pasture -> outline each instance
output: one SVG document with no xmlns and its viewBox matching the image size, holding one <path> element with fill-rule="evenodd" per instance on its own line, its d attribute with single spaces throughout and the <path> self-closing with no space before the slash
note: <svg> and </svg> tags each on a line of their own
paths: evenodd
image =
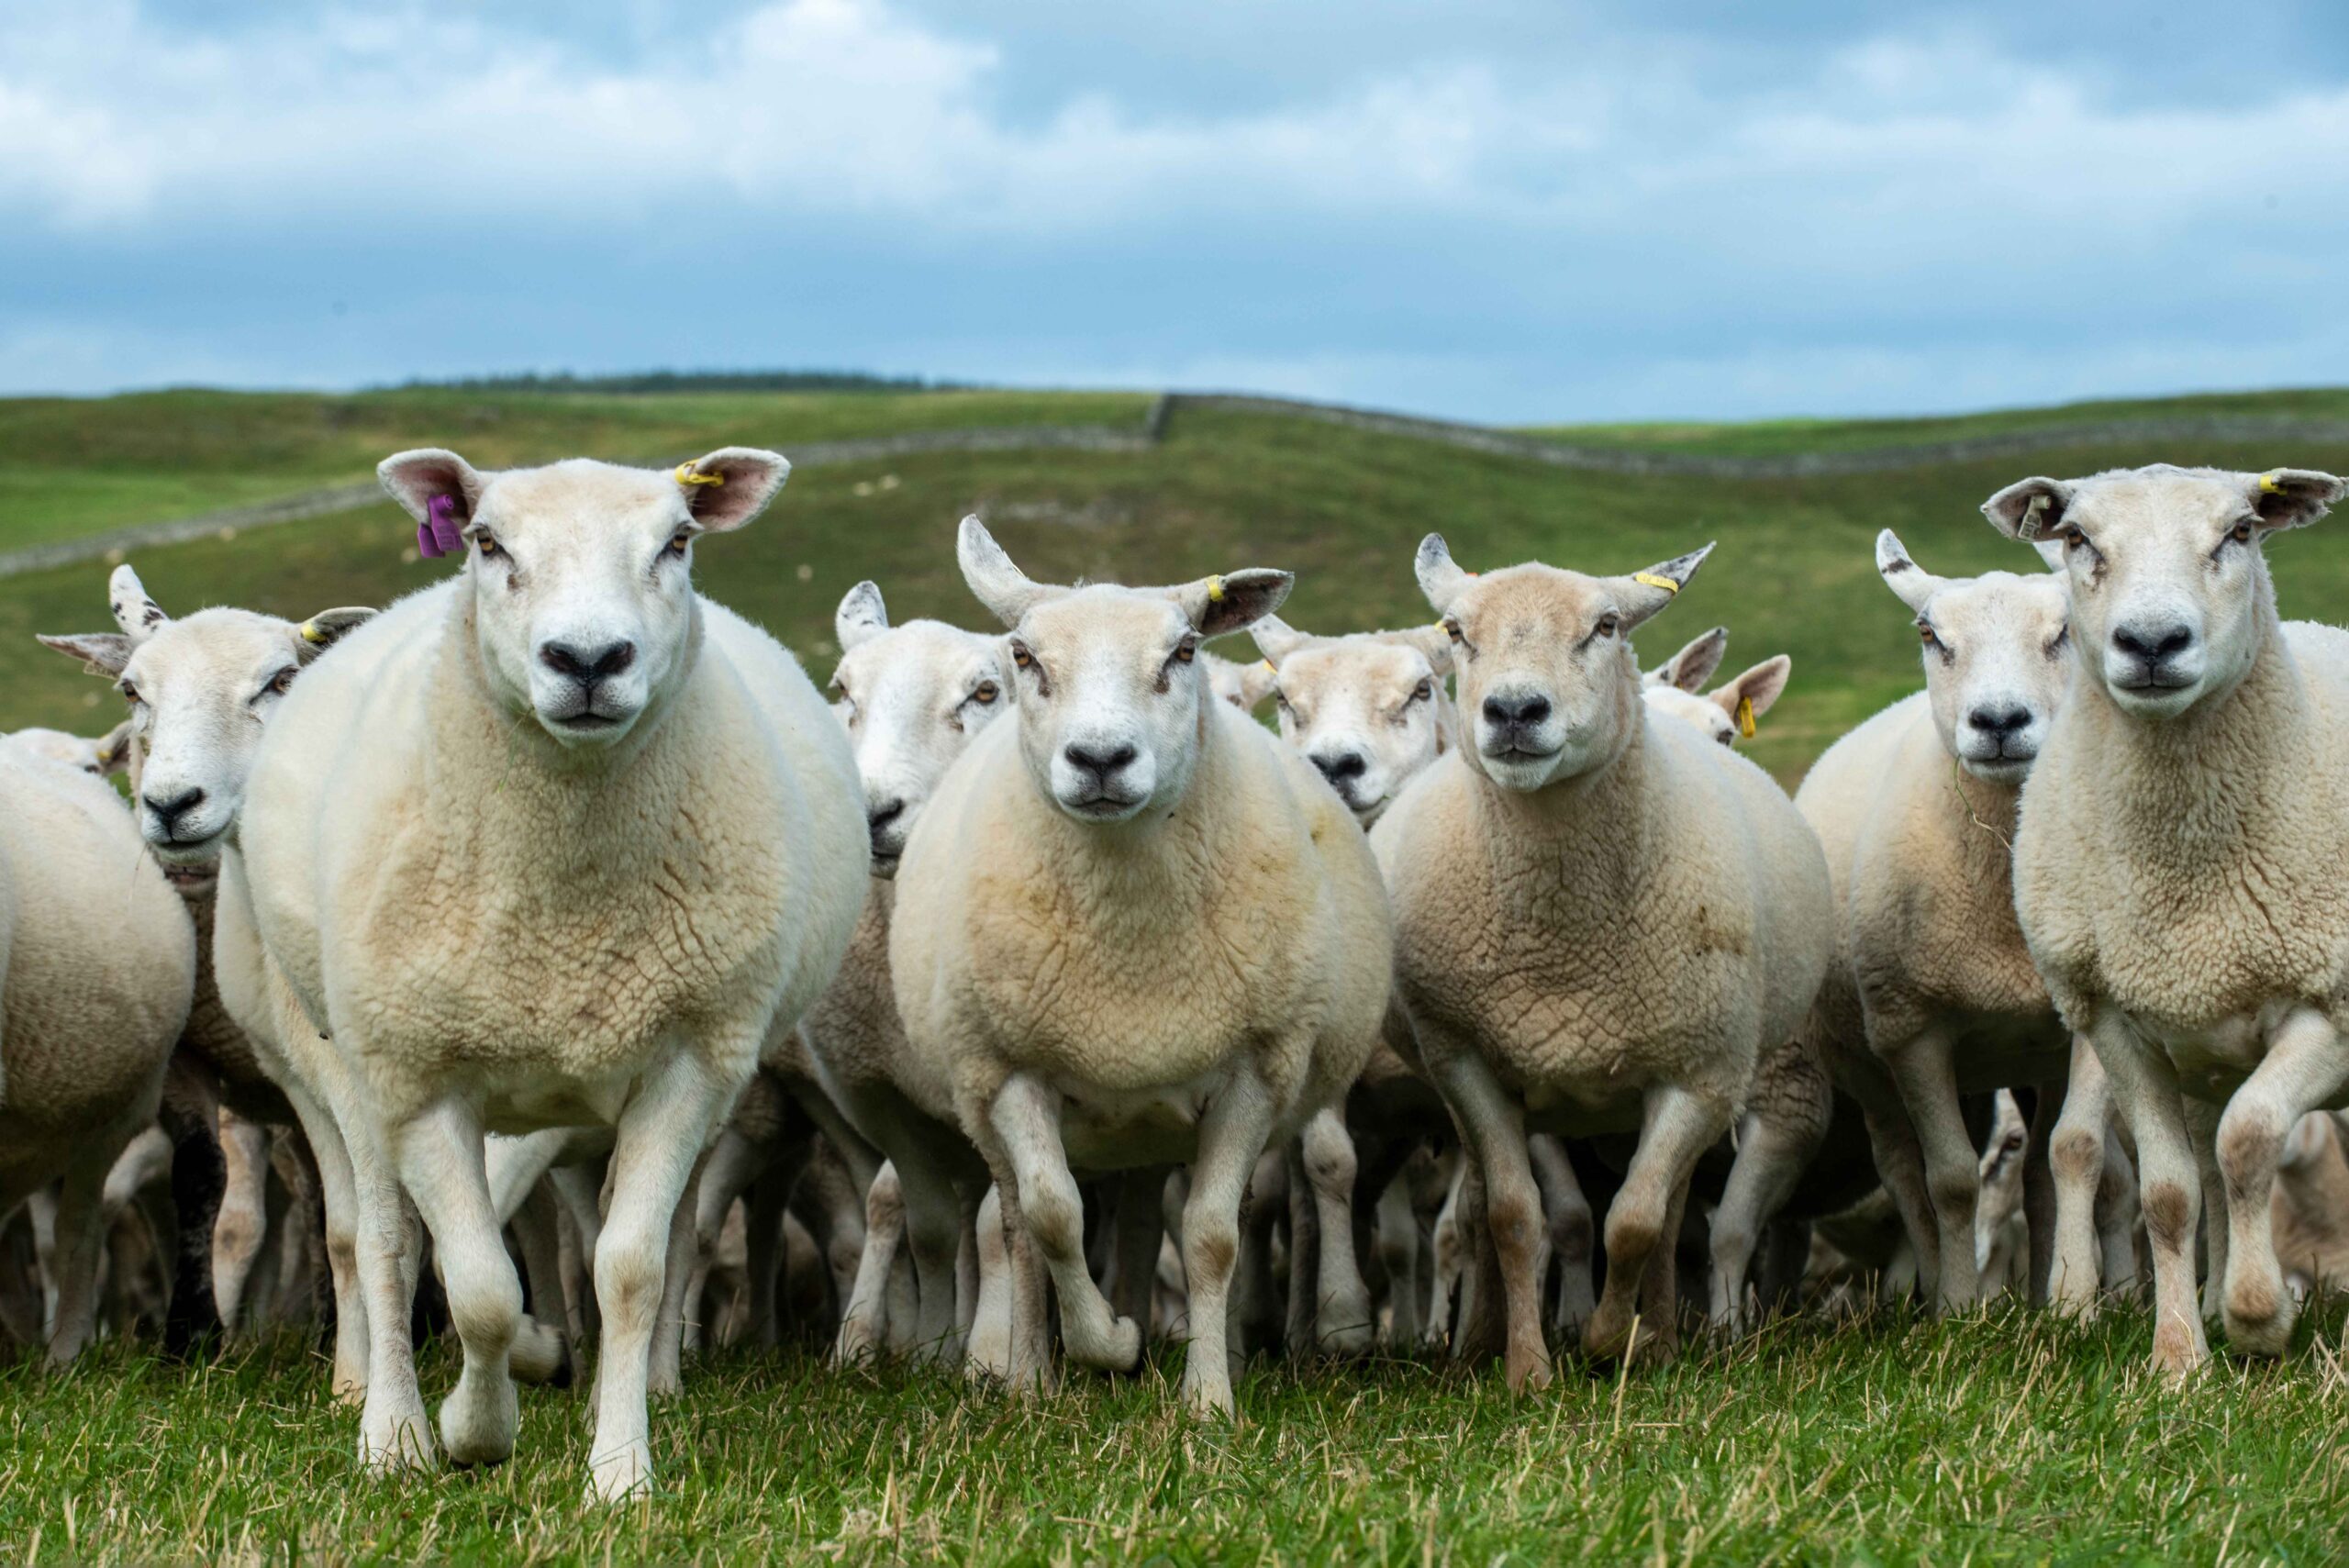
<svg viewBox="0 0 2349 1568">
<path fill-rule="evenodd" d="M 2187 1561 L 2337 1559 L 2349 1486 L 2342 1310 L 2312 1310 L 2282 1364 L 2221 1362 L 2180 1389 L 2148 1373 L 2146 1314 L 2120 1307 L 2085 1329 L 2003 1306 L 1946 1324 L 1892 1310 L 1843 1328 L 1800 1320 L 1628 1377 L 1566 1373 L 1547 1393 L 1517 1401 L 1488 1373 L 1406 1361 L 1251 1374 L 1237 1429 L 1192 1420 L 1172 1396 L 1181 1351 L 1161 1351 L 1129 1381 L 1069 1373 L 1061 1393 L 1029 1406 L 920 1370 L 829 1372 L 810 1351 L 706 1356 L 652 1427 L 662 1496 L 607 1513 L 581 1506 L 587 1418 L 581 1392 L 525 1389 L 520 1450 L 502 1469 L 380 1483 L 356 1471 L 353 1414 L 329 1402 L 316 1348 L 290 1337 L 174 1366 L 141 1347 L 103 1344 L 67 1372 L 0 1368 L 0 1555 L 26 1560 L 512 1557 L 568 1561 L 773 1555 L 851 1561 Z M 1172 582 L 1244 562 L 1298 573 L 1286 618 L 1317 632 L 1425 620 L 1410 552 L 1432 528 L 1471 570 L 1530 558 L 1620 572 L 1718 539 L 1713 562 L 1642 640 L 1649 664 L 1716 622 L 1731 628 L 1727 672 L 1787 651 L 1795 677 L 1750 750 L 1787 785 L 1838 734 L 1918 683 L 1914 630 L 1872 564 L 1874 534 L 1888 525 L 1932 572 L 2034 569 L 1975 508 L 2008 480 L 2151 461 L 2349 469 L 2349 444 L 2111 437 L 2113 422 L 2199 413 L 2339 418 L 2349 397 L 2318 392 L 1988 416 L 1976 421 L 1548 431 L 1573 442 L 1742 456 L 1844 450 L 2096 424 L 2098 439 L 2015 455 L 1799 479 L 1627 475 L 1563 468 L 1264 412 L 1186 411 L 1157 444 L 1125 451 L 930 452 L 807 469 L 764 518 L 700 554 L 703 590 L 773 628 L 825 679 L 836 603 L 860 577 L 878 581 L 895 615 L 982 624 L 952 561 L 952 522 L 974 509 L 1037 576 Z M 648 462 L 738 440 L 776 447 L 918 428 L 1141 423 L 1145 396 L 988 393 L 609 395 L 421 389 L 345 397 L 175 393 L 95 402 L 0 403 L 0 549 L 348 483 L 397 447 L 437 440 L 487 466 L 584 452 Z M 379 604 L 449 569 L 413 558 L 413 523 L 390 504 L 133 555 L 150 592 L 174 612 L 218 602 L 300 616 L 334 604 Z M 0 725 L 105 729 L 118 699 L 30 637 L 106 626 L 103 563 L 0 578 Z M 2335 521 L 2270 547 L 2286 614 L 2336 618 L 2349 591 L 2349 537 Z M 452 1351 L 435 1344 L 423 1361 L 429 1399 L 454 1381 Z"/>
</svg>

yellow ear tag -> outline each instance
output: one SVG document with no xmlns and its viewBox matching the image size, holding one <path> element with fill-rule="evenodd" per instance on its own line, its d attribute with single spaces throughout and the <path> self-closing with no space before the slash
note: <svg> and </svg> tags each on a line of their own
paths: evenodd
<svg viewBox="0 0 2349 1568">
<path fill-rule="evenodd" d="M 697 472 L 693 462 L 679 464 L 674 471 L 674 479 L 683 486 L 722 486 L 725 482 L 724 476 L 720 474 L 705 474 Z"/>
<path fill-rule="evenodd" d="M 1756 733 L 1755 717 L 1751 697 L 1741 696 L 1735 714 L 1736 722 L 1741 735 L 1746 739 L 1752 739 Z"/>
<path fill-rule="evenodd" d="M 2272 473 L 2259 476 L 2259 489 L 2264 494 L 2276 494 L 2280 493 L 2281 488 Z"/>
<path fill-rule="evenodd" d="M 1263 661 L 1264 667 L 1270 673 L 1277 675 L 1277 668 L 1268 657 Z"/>
<path fill-rule="evenodd" d="M 1681 586 L 1679 583 L 1667 577 L 1645 573 L 1634 573 L 1633 581 L 1642 584 L 1664 590 L 1668 595 L 1675 596 Z"/>
<path fill-rule="evenodd" d="M 1211 574 L 1207 580 L 1207 590 L 1208 600 L 1212 605 L 1223 602 L 1225 596 L 1222 578 L 1217 574 Z"/>
<path fill-rule="evenodd" d="M 296 630 L 302 640 L 314 646 L 325 646 L 328 639 L 316 625 L 314 621 L 304 621 Z"/>
</svg>

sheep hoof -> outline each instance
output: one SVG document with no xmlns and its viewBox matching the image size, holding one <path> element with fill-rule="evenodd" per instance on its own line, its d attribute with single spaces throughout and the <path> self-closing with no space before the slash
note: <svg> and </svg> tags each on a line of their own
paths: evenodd
<svg viewBox="0 0 2349 1568">
<path fill-rule="evenodd" d="M 650 1496 L 653 1487 L 650 1464 L 634 1445 L 614 1459 L 593 1463 L 585 1497 L 590 1506 L 620 1503 Z"/>
<path fill-rule="evenodd" d="M 2229 1294 L 2222 1320 L 2232 1349 L 2241 1354 L 2279 1359 L 2288 1349 L 2296 1316 L 2287 1297 L 2263 1283 L 2242 1286 Z"/>
</svg>

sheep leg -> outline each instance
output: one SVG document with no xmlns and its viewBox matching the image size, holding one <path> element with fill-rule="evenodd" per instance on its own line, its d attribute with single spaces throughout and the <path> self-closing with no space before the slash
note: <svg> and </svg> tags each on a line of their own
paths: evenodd
<svg viewBox="0 0 2349 1568">
<path fill-rule="evenodd" d="M 48 1325 L 48 1354 L 52 1365 L 72 1362 L 88 1343 L 95 1330 L 101 1254 L 105 1240 L 103 1189 L 120 1141 L 101 1139 L 93 1152 L 84 1152 L 68 1165 L 57 1194 L 51 1221 L 53 1231 L 47 1268 L 53 1293 Z"/>
<path fill-rule="evenodd" d="M 696 1284 L 696 1220 L 698 1186 L 707 1159 L 698 1152 L 672 1218 L 664 1257 L 662 1292 L 648 1358 L 647 1389 L 650 1396 L 672 1396 L 682 1390 L 682 1356 L 688 1314 L 697 1318 L 701 1307 L 698 1294 L 688 1299 L 688 1287 Z M 716 1235 L 712 1232 L 711 1250 L 715 1250 Z"/>
<path fill-rule="evenodd" d="M 1592 1251 L 1595 1236 L 1595 1218 L 1563 1143 L 1553 1135 L 1536 1134 L 1528 1138 L 1528 1155 L 1541 1193 L 1551 1253 L 1558 1267 L 1560 1285 L 1553 1323 L 1560 1330 L 1578 1332 L 1596 1307 L 1592 1277 Z"/>
<path fill-rule="evenodd" d="M 1114 1217 L 1111 1294 L 1113 1310 L 1120 1317 L 1147 1327 L 1156 1284 L 1156 1270 L 1163 1230 L 1163 1202 L 1166 1173 L 1163 1166 L 1148 1166 L 1121 1173 Z"/>
<path fill-rule="evenodd" d="M 730 1124 L 722 1130 L 702 1166 L 693 1211 L 694 1250 L 683 1298 L 691 1309 L 684 1312 L 683 1350 L 697 1351 L 703 1347 L 699 1307 L 728 1215 L 769 1158 L 769 1152 Z"/>
<path fill-rule="evenodd" d="M 591 1446 L 590 1500 L 611 1501 L 645 1494 L 653 1483 L 647 1405 L 651 1342 L 664 1292 L 666 1256 L 682 1203 L 710 1137 L 735 1096 L 733 1089 L 711 1081 L 696 1053 L 680 1052 L 650 1073 L 619 1118 L 610 1169 L 609 1212 L 595 1248 L 595 1277 L 603 1329 L 596 1379 L 597 1422 Z"/>
<path fill-rule="evenodd" d="M 1584 1334 L 1585 1349 L 1597 1359 L 1646 1360 L 1649 1351 L 1668 1355 L 1676 1340 L 1676 1301 L 1648 1283 L 1653 1272 L 1665 1287 L 1676 1282 L 1672 1255 L 1678 1232 L 1668 1228 L 1682 1213 L 1689 1176 L 1702 1152 L 1728 1130 L 1731 1108 L 1677 1086 L 1664 1085 L 1650 1091 L 1643 1107 L 1643 1127 L 1622 1186 L 1609 1207 L 1605 1229 L 1608 1271 L 1602 1296 Z M 1634 1344 L 1635 1316 L 1641 1338 Z"/>
<path fill-rule="evenodd" d="M 1764 1117 L 1749 1116 L 1744 1121 L 1737 1151 L 1720 1202 L 1711 1218 L 1709 1240 L 1712 1268 L 1709 1316 L 1714 1327 L 1732 1336 L 1742 1334 L 1752 1323 L 1748 1314 L 1749 1274 L 1765 1228 L 1788 1201 L 1815 1148 L 1815 1140 Z"/>
<path fill-rule="evenodd" d="M 2102 1066 L 2086 1039 L 2075 1039 L 2061 1113 L 2051 1119 L 2043 1098 L 2036 1122 L 2053 1120 L 2044 1157 L 2054 1192 L 2046 1273 L 2040 1275 L 2040 1219 L 2032 1216 L 2035 1298 L 2050 1301 L 2060 1310 L 2086 1318 L 2096 1312 L 2100 1273 L 2095 1215 L 2097 1192 L 2103 1174 L 2106 1125 L 2111 1098 Z M 2041 1140 L 2035 1124 L 2032 1153 L 2037 1154 Z"/>
<path fill-rule="evenodd" d="M 1390 1315 L 1386 1331 L 1387 1343 L 1407 1348 L 1417 1343 L 1421 1332 L 1424 1283 L 1419 1273 L 1420 1255 L 1419 1220 L 1408 1175 L 1399 1172 L 1377 1200 L 1375 1235 L 1387 1277 L 1387 1296 Z"/>
<path fill-rule="evenodd" d="M 1921 1154 L 1913 1128 L 1905 1110 L 1895 1105 L 1864 1105 L 1863 1111 L 1879 1178 L 1903 1226 L 1920 1296 L 1928 1300 L 1937 1298 L 1939 1284 L 1938 1235 Z M 1899 1294 L 1889 1268 L 1879 1291 L 1885 1300 Z"/>
<path fill-rule="evenodd" d="M 1252 1076 L 1236 1073 L 1208 1106 L 1199 1122 L 1190 1189 L 1182 1214 L 1183 1252 L 1189 1300 L 1189 1341 L 1183 1383 L 1184 1396 L 1193 1411 L 1230 1416 L 1234 1411 L 1228 1344 L 1230 1290 L 1238 1258 L 1241 1210 L 1252 1173 L 1273 1130 L 1274 1110 L 1264 1086 Z"/>
<path fill-rule="evenodd" d="M 1352 1357 L 1367 1353 L 1374 1342 L 1375 1324 L 1369 1292 L 1355 1248 L 1353 1203 L 1357 1170 L 1356 1149 L 1336 1107 L 1325 1107 L 1308 1121 L 1299 1140 L 1303 1173 L 1309 1191 L 1318 1232 L 1317 1297 L 1313 1322 L 1317 1347 L 1325 1353 Z"/>
<path fill-rule="evenodd" d="M 2224 1107 L 2182 1095 L 2182 1109 L 2188 1142 L 2199 1166 L 2201 1201 L 2202 1294 L 2200 1310 L 2206 1323 L 2222 1318 L 2222 1297 L 2230 1249 L 2230 1238 L 2222 1218 L 2225 1211 L 2225 1184 L 2218 1156 L 2218 1131 Z"/>
<path fill-rule="evenodd" d="M 834 1347 L 833 1360 L 842 1365 L 877 1357 L 885 1333 L 888 1279 L 905 1229 L 905 1202 L 895 1162 L 884 1162 L 866 1193 L 866 1231 L 857 1270 Z"/>
<path fill-rule="evenodd" d="M 2096 1195 L 2094 1226 L 2101 1260 L 2099 1281 L 2105 1292 L 2133 1296 L 2139 1292 L 2138 1219 L 2135 1198 L 2137 1185 L 2134 1166 L 2113 1119 L 2109 1119 L 2105 1131 L 2103 1168 Z"/>
<path fill-rule="evenodd" d="M 1425 1343 L 1441 1348 L 1451 1337 L 1454 1309 L 1465 1273 L 1464 1240 L 1461 1233 L 1461 1213 L 1470 1162 L 1464 1159 L 1456 1163 L 1442 1204 L 1431 1229 L 1430 1245 L 1432 1277 Z"/>
<path fill-rule="evenodd" d="M 536 1185 L 554 1169 L 581 1164 L 610 1152 L 614 1133 L 607 1127 L 562 1127 L 541 1129 L 521 1136 L 492 1136 L 486 1140 L 484 1159 L 492 1199 L 501 1223 L 509 1222 Z"/>
<path fill-rule="evenodd" d="M 533 1189 L 514 1218 L 512 1227 L 523 1258 L 529 1301 L 528 1309 L 534 1321 L 559 1330 L 562 1359 L 547 1379 L 559 1386 L 568 1384 L 573 1350 L 567 1295 L 561 1259 L 560 1208 L 551 1187 L 543 1181 Z"/>
<path fill-rule="evenodd" d="M 1242 1355 L 1258 1351 L 1275 1341 L 1275 1326 L 1284 1316 L 1273 1260 L 1275 1229 L 1288 1203 L 1288 1173 L 1285 1151 L 1265 1151 L 1252 1172 L 1242 1215 L 1241 1251 L 1231 1295 L 1237 1321 L 1229 1342 Z"/>
<path fill-rule="evenodd" d="M 1010 1164 L 1026 1232 L 1041 1253 L 1058 1296 L 1064 1345 L 1072 1361 L 1102 1370 L 1121 1373 L 1136 1366 L 1141 1346 L 1139 1324 L 1115 1314 L 1096 1283 L 1085 1259 L 1082 1195 L 1069 1168 L 1062 1140 L 1058 1095 L 1025 1073 L 1012 1073 L 986 1106 L 986 1119 Z"/>
<path fill-rule="evenodd" d="M 2154 1365 L 2159 1370 L 2179 1379 L 2199 1368 L 2210 1355 L 2196 1293 L 2195 1241 L 2202 1204 L 2202 1184 L 2173 1065 L 2165 1053 L 2143 1044 L 2123 1017 L 2108 1011 L 2087 1031 L 2110 1084 L 2113 1100 L 2136 1140 L 2141 1201 L 2152 1250 L 2154 1294 Z"/>
<path fill-rule="evenodd" d="M 601 1169 L 589 1165 L 558 1166 L 545 1176 L 569 1224 L 577 1274 L 571 1282 L 576 1324 L 573 1334 L 583 1343 L 600 1337 L 600 1314 L 593 1288 L 593 1262 L 602 1226 L 600 1197 Z"/>
<path fill-rule="evenodd" d="M 1979 1154 L 1965 1127 L 1954 1073 L 1950 1038 L 1938 1028 L 1929 1028 L 1907 1042 L 1883 1051 L 1920 1143 L 1934 1220 L 1942 1312 L 1962 1311 L 1976 1304 L 1981 1295 L 1975 1231 L 1979 1195 Z"/>
<path fill-rule="evenodd" d="M 1008 1383 L 1012 1373 L 1010 1262 L 998 1189 L 990 1184 L 979 1203 L 974 1218 L 974 1242 L 978 1275 L 972 1321 L 964 1340 L 966 1365 L 973 1378 Z"/>
<path fill-rule="evenodd" d="M 1469 1141 L 1484 1180 L 1486 1226 L 1499 1268 L 1506 1316 L 1505 1374 L 1512 1393 L 1546 1388 L 1552 1374 L 1541 1321 L 1542 1266 L 1547 1240 L 1541 1225 L 1541 1201 L 1529 1158 L 1521 1108 L 1508 1095 L 1483 1060 L 1468 1051 L 1455 1051 L 1438 1071 L 1439 1083 Z"/>
<path fill-rule="evenodd" d="M 327 1262 L 335 1298 L 336 1321 L 330 1388 L 334 1398 L 350 1404 L 362 1401 L 367 1394 L 370 1352 L 369 1317 L 359 1262 L 359 1197 L 348 1147 L 330 1118 L 306 1089 L 289 1083 L 284 1089 L 311 1149 L 319 1181 L 320 1203 L 324 1217 Z"/>
<path fill-rule="evenodd" d="M 247 1288 L 266 1234 L 267 1129 L 239 1117 L 224 1106 L 218 1117 L 218 1134 L 225 1170 L 222 1195 L 215 1215 L 211 1244 L 215 1300 L 227 1335 L 232 1340 L 243 1337 Z"/>
<path fill-rule="evenodd" d="M 2286 1139 L 2304 1113 L 2325 1106 L 2349 1081 L 2349 1056 L 2331 1018 L 2305 1005 L 2288 1014 L 2272 1033 L 2264 1058 L 2229 1101 L 2220 1119 L 2214 1144 L 2223 1177 L 2229 1236 L 2221 1300 L 2223 1324 L 2234 1349 L 2252 1354 L 2278 1357 L 2288 1349 L 2298 1307 L 2281 1276 L 2271 1234 L 2271 1203 L 2277 1165 Z"/>
<path fill-rule="evenodd" d="M 484 1139 L 473 1109 L 457 1099 L 446 1099 L 388 1129 L 399 1171 L 437 1250 L 451 1321 L 462 1345 L 463 1362 L 458 1385 L 441 1407 L 439 1432 L 451 1461 L 462 1465 L 501 1462 L 512 1453 L 519 1409 L 508 1362 L 522 1323 L 522 1287 L 504 1244 L 484 1162 Z"/>
<path fill-rule="evenodd" d="M 911 1340 L 915 1354 L 921 1359 L 951 1362 L 956 1352 L 958 1318 L 963 1307 L 961 1259 L 966 1211 L 975 1206 L 977 1195 L 958 1135 L 952 1129 L 907 1120 L 905 1136 L 897 1140 L 897 1179 L 903 1196 L 903 1227 L 916 1286 L 915 1318 L 910 1325 L 892 1325 Z"/>
</svg>

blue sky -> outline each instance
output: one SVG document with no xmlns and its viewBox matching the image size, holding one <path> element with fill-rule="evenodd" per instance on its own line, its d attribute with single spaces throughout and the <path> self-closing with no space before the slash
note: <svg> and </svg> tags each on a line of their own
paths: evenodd
<svg viewBox="0 0 2349 1568">
<path fill-rule="evenodd" d="M 0 391 L 90 392 L 172 383 L 333 386 L 521 369 L 841 367 L 1017 384 L 1253 388 L 1497 421 L 1918 412 L 2186 389 L 2328 384 L 2349 378 L 2349 6 L 2279 0 L 2221 7 L 2155 0 L 1921 6 L 1849 3 L 1188 0 L 1182 6 L 1048 0 L 538 0 L 340 7 L 280 0 L 82 0 L 0 10 Z"/>
</svg>

